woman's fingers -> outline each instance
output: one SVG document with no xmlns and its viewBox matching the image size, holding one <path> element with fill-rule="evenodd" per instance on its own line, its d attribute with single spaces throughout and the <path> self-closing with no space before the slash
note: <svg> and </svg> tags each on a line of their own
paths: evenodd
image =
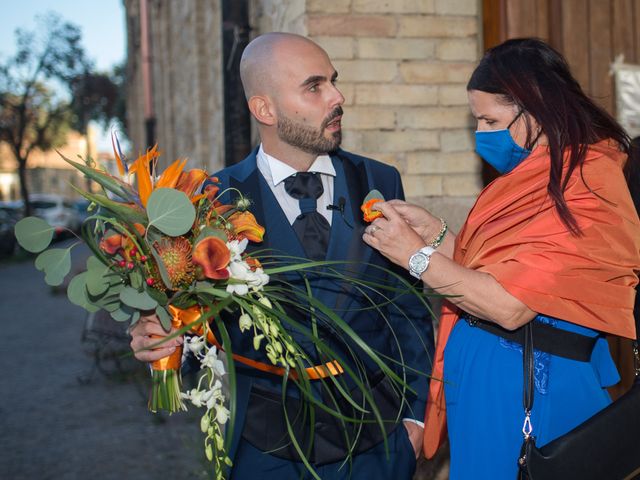
<svg viewBox="0 0 640 480">
<path fill-rule="evenodd" d="M 175 332 L 175 328 L 167 332 L 163 329 L 157 316 L 153 315 L 140 316 L 141 318 L 130 331 L 132 339 L 130 345 L 136 358 L 141 361 L 148 362 L 156 361 L 169 355 L 174 352 L 177 347 L 183 343 L 182 335 L 169 339 L 165 338 Z"/>
</svg>

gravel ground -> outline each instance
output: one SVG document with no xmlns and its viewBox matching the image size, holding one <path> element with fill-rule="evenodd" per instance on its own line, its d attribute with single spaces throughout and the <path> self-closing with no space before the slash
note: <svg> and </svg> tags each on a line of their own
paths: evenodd
<svg viewBox="0 0 640 480">
<path fill-rule="evenodd" d="M 128 350 L 128 343 L 121 330 L 110 328 L 111 336 L 96 343 L 92 335 L 82 337 L 86 322 L 85 311 L 69 303 L 63 289 L 53 290 L 44 283 L 43 274 L 35 269 L 32 258 L 21 261 L 13 260 L 0 264 L 0 322 L 2 326 L 0 355 L 5 377 L 0 385 L 0 480 L 59 480 L 87 479 L 91 480 L 206 479 L 209 468 L 203 454 L 197 411 L 171 415 L 154 415 L 147 411 L 148 370 L 130 357 L 122 357 Z M 420 462 L 416 480 L 447 479 L 443 458 L 435 462 Z M 82 266 L 87 252 L 79 247 L 73 251 L 74 261 Z M 96 368 L 96 346 L 100 355 L 100 369 Z"/>
</svg>

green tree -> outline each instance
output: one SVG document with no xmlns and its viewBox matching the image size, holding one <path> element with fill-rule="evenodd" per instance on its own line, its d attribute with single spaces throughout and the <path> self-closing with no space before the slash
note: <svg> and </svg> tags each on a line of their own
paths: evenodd
<svg viewBox="0 0 640 480">
<path fill-rule="evenodd" d="M 70 92 L 71 82 L 90 67 L 81 43 L 81 33 L 79 27 L 64 21 L 57 15 L 51 13 L 38 18 L 39 27 L 36 31 L 16 30 L 17 52 L 0 65 L 0 140 L 8 144 L 18 164 L 21 195 L 25 203 L 25 214 L 29 215 L 31 210 L 26 179 L 28 158 L 35 149 L 47 150 L 64 144 L 65 134 L 71 123 L 70 102 L 59 93 Z"/>
<path fill-rule="evenodd" d="M 72 95 L 71 108 L 73 116 L 72 128 L 84 136 L 88 138 L 88 126 L 91 121 L 96 121 L 106 129 L 112 120 L 116 117 L 120 91 L 119 87 L 108 74 L 87 71 L 71 80 L 70 84 Z M 87 138 L 87 148 L 86 157 L 89 157 L 89 142 Z"/>
</svg>

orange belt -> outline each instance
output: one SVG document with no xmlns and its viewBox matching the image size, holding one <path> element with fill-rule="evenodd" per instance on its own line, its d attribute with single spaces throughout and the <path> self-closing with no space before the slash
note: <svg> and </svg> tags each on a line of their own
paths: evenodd
<svg viewBox="0 0 640 480">
<path fill-rule="evenodd" d="M 197 306 L 191 307 L 187 309 L 182 309 L 169 305 L 169 310 L 173 317 L 173 325 L 177 328 L 188 325 L 193 324 L 200 318 L 202 313 L 201 307 Z M 329 377 L 331 375 L 335 376 L 344 373 L 343 369 L 337 361 L 333 360 L 322 365 L 313 366 L 305 369 L 309 379 L 316 380 Z M 238 362 L 261 371 L 281 376 L 285 375 L 287 371 L 282 367 L 272 365 L 257 361 L 253 359 L 236 354 L 232 354 L 233 359 Z M 211 330 L 207 330 L 207 340 L 213 345 L 222 350 L 221 345 Z M 204 328 L 200 322 L 198 325 L 193 325 L 191 331 L 201 336 Z M 295 371 L 289 371 L 288 376 L 294 380 L 298 378 L 298 373 Z"/>
</svg>

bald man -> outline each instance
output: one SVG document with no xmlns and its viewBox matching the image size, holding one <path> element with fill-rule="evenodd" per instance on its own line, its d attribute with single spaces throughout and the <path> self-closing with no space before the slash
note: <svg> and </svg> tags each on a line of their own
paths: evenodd
<svg viewBox="0 0 640 480">
<path fill-rule="evenodd" d="M 343 96 L 336 85 L 338 74 L 324 50 L 308 39 L 294 34 L 269 33 L 252 40 L 243 53 L 240 70 L 249 108 L 257 123 L 261 143 L 245 160 L 216 174 L 224 189 L 234 188 L 253 199 L 252 212 L 267 231 L 260 248 L 295 257 L 350 262 L 350 274 L 373 282 L 398 285 L 398 279 L 379 267 L 406 275 L 361 241 L 365 225 L 359 208 L 368 192 L 377 188 L 387 199 L 404 198 L 399 172 L 388 165 L 340 150 Z M 372 295 L 374 301 L 382 305 L 385 299 L 374 292 L 364 292 L 321 276 L 310 279 L 315 297 L 336 311 L 371 348 L 394 366 L 401 360 L 407 368 L 396 368 L 416 393 L 407 392 L 406 403 L 393 391 L 375 363 L 355 345 L 349 344 L 319 323 L 319 335 L 332 349 L 341 362 L 362 372 L 383 418 L 388 421 L 383 431 L 377 423 L 366 423 L 359 433 L 347 424 L 347 436 L 352 444 L 353 463 L 343 465 L 349 450 L 342 423 L 316 406 L 313 433 L 308 422 L 294 419 L 305 401 L 293 383 L 288 381 L 287 407 L 297 440 L 309 451 L 309 465 L 321 479 L 411 479 L 422 442 L 422 421 L 425 407 L 434 334 L 429 315 L 415 297 L 404 295 L 380 310 L 371 309 L 365 294 Z M 237 480 L 313 478 L 290 442 L 281 404 L 282 378 L 238 363 L 237 367 L 237 420 L 230 455 L 234 462 L 230 477 Z M 317 401 L 335 409 L 332 397 L 337 399 L 344 416 L 359 416 L 330 380 L 313 384 Z M 253 349 L 251 336 L 241 333 L 234 322 L 228 322 L 235 352 L 261 362 L 269 361 Z M 158 332 L 154 322 L 144 321 L 132 331 L 134 351 L 154 341 L 148 335 Z M 331 359 L 320 359 L 314 345 L 298 331 L 290 332 L 318 366 Z M 337 377 L 344 390 L 357 392 L 353 378 L 345 373 Z M 137 352 L 136 357 L 149 362 L 168 350 Z M 304 288 L 304 283 L 296 276 L 287 276 L 286 281 Z M 298 315 L 298 320 L 309 326 L 311 321 Z M 224 203 L 235 200 L 231 193 Z M 389 457 L 384 449 L 386 436 Z"/>
</svg>

